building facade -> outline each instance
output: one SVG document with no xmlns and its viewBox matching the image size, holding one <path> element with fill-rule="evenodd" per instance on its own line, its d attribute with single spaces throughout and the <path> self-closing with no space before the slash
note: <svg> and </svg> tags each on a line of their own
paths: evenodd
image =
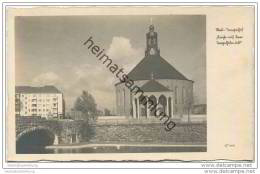
<svg viewBox="0 0 260 174">
<path fill-rule="evenodd" d="M 165 113 L 169 116 L 173 118 L 177 118 L 184 114 L 189 113 L 192 106 L 193 100 L 193 81 L 188 79 L 163 58 L 160 55 L 160 50 L 158 44 L 158 35 L 154 30 L 154 26 L 150 24 L 149 31 L 146 35 L 146 45 L 145 56 L 128 74 L 128 79 L 133 80 L 135 85 L 141 88 L 144 93 L 146 97 L 146 101 L 151 100 L 155 103 L 157 108 Z M 154 115 L 157 114 L 148 109 L 147 102 L 145 102 L 138 95 L 134 95 L 134 91 L 129 90 L 124 83 L 120 82 L 115 85 L 116 95 L 116 107 L 117 115 L 127 116 L 135 118 L 150 118 Z"/>
<path fill-rule="evenodd" d="M 49 119 L 50 118 L 63 118 L 64 116 L 65 106 L 62 92 L 59 91 L 56 87 L 52 86 L 35 87 L 27 86 L 16 86 L 15 91 L 15 106 L 16 116 L 38 116 Z"/>
</svg>

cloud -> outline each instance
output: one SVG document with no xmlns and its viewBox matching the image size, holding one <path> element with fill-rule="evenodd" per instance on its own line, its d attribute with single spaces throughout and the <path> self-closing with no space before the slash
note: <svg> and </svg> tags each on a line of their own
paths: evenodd
<svg viewBox="0 0 260 174">
<path fill-rule="evenodd" d="M 71 73 L 72 71 L 73 80 L 70 80 L 68 85 L 64 89 L 66 97 L 68 108 L 72 107 L 77 97 L 81 95 L 82 91 L 85 90 L 91 93 L 95 99 L 98 106 L 100 108 L 106 107 L 111 109 L 114 108 L 115 102 L 114 98 L 115 98 L 114 88 L 114 84 L 117 80 L 112 73 L 110 73 L 108 69 L 102 64 L 90 65 L 92 64 L 81 64 L 83 65 L 73 67 Z"/>
<path fill-rule="evenodd" d="M 107 52 L 107 53 L 111 59 L 113 59 L 117 64 L 122 66 L 127 71 L 125 72 L 129 72 L 133 66 L 137 64 L 139 60 L 141 60 L 143 57 L 143 50 L 140 48 L 134 48 L 130 41 L 130 39 L 120 36 L 116 36 L 112 38 L 112 41 Z"/>
<path fill-rule="evenodd" d="M 109 88 L 113 87 L 113 82 L 114 84 L 117 80 L 113 74 L 102 64 L 100 62 L 99 66 L 98 64 L 94 66 L 94 65 L 87 64 L 83 64 L 79 66 L 74 68 L 76 82 L 79 82 L 86 81 L 85 84 L 89 89 L 98 89 L 104 91 L 105 91 Z"/>
<path fill-rule="evenodd" d="M 108 108 L 112 111 L 115 107 L 115 88 L 114 84 L 119 81 L 115 75 L 111 73 L 107 67 L 97 60 L 98 61 L 93 64 L 89 62 L 84 64 L 78 65 L 73 65 L 65 70 L 59 75 L 53 72 L 45 72 L 34 77 L 32 81 L 33 85 L 54 85 L 62 91 L 64 95 L 66 104 L 66 109 L 68 110 L 73 107 L 75 101 L 77 97 L 81 95 L 83 89 L 91 93 L 95 99 L 97 104 L 98 104 L 98 108 Z M 124 67 L 124 72 L 127 73 L 131 70 L 132 67 L 136 65 L 143 55 L 141 49 L 135 48 L 131 45 L 130 39 L 123 37 L 113 37 L 113 38 L 106 53 L 112 60 L 113 58 L 113 63 L 117 64 L 120 68 Z"/>
<path fill-rule="evenodd" d="M 55 73 L 53 72 L 46 72 L 41 74 L 40 74 L 37 76 L 33 78 L 32 83 L 35 85 L 39 85 L 37 86 L 44 85 L 56 85 L 60 83 L 61 81 L 60 77 Z"/>
<path fill-rule="evenodd" d="M 71 81 L 69 86 L 65 90 L 70 102 L 71 107 L 77 96 L 81 94 L 82 90 L 86 90 L 90 92 L 94 97 L 97 103 L 100 108 L 108 108 L 112 110 L 115 106 L 115 89 L 114 84 L 118 82 L 117 77 L 109 71 L 107 67 L 102 64 L 100 61 L 95 64 L 90 64 L 88 63 L 77 66 L 72 67 L 73 76 L 74 76 L 73 81 Z M 141 49 L 135 48 L 131 45 L 130 39 L 124 37 L 118 36 L 114 36 L 112 40 L 106 53 L 113 61 L 113 63 L 117 64 L 120 68 L 123 67 L 125 74 L 129 72 L 133 66 L 135 66 L 142 57 L 142 53 Z"/>
</svg>

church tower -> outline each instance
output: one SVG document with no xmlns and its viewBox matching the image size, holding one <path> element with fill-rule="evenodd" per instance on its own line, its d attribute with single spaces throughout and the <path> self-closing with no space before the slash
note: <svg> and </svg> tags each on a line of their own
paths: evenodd
<svg viewBox="0 0 260 174">
<path fill-rule="evenodd" d="M 149 31 L 146 35 L 146 45 L 145 56 L 154 55 L 160 55 L 160 51 L 158 47 L 157 31 L 156 33 L 154 30 L 154 26 L 152 25 L 149 26 Z"/>
<path fill-rule="evenodd" d="M 179 119 L 179 115 L 183 114 L 188 112 L 189 103 L 186 101 L 192 101 L 193 95 L 193 81 L 188 79 L 163 58 L 161 57 L 158 42 L 157 32 L 154 31 L 154 25 L 149 25 L 149 30 L 146 34 L 146 40 L 145 57 L 127 74 L 128 78 L 135 82 L 137 87 L 138 87 L 144 92 L 147 97 L 155 103 L 160 103 L 158 107 L 159 108 L 172 118 Z M 126 83 L 120 81 L 115 85 L 116 89 L 116 106 L 118 115 L 127 116 L 138 119 L 141 118 L 150 118 L 155 115 L 155 112 L 147 110 L 148 107 L 143 105 L 142 98 L 140 101 L 139 95 L 134 95 L 137 93 L 131 91 L 125 84 Z"/>
</svg>

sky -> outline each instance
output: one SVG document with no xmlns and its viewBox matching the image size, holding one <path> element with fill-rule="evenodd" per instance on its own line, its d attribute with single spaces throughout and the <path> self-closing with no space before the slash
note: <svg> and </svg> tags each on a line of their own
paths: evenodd
<svg viewBox="0 0 260 174">
<path fill-rule="evenodd" d="M 125 73 L 130 72 L 133 67 L 144 58 L 144 53 L 146 45 L 145 37 L 152 18 L 152 22 L 158 35 L 158 39 L 161 56 L 165 59 L 180 72 L 188 78 L 194 81 L 194 99 L 196 104 L 206 104 L 206 17 L 203 15 L 171 15 L 149 16 L 101 16 L 18 16 L 15 20 L 15 65 L 16 85 L 28 85 L 33 86 L 54 85 L 63 92 L 66 103 L 66 110 L 69 110 L 73 105 L 77 97 L 85 90 L 91 93 L 95 99 L 99 109 L 107 108 L 111 110 L 115 110 L 115 89 L 114 84 L 118 82 L 115 76 L 105 67 L 101 63 L 83 44 L 91 35 L 93 40 L 100 48 L 105 49 L 105 53 L 118 65 L 124 68 Z"/>
</svg>

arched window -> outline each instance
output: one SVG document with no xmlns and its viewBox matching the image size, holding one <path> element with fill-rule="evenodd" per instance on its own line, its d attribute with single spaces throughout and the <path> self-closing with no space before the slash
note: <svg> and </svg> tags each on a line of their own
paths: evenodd
<svg viewBox="0 0 260 174">
<path fill-rule="evenodd" d="M 170 96 L 168 99 L 168 104 L 169 102 L 168 106 L 169 116 L 172 117 L 172 101 Z"/>
<path fill-rule="evenodd" d="M 118 105 L 121 106 L 121 92 L 122 91 L 118 90 Z"/>
<path fill-rule="evenodd" d="M 117 106 L 119 102 L 118 97 L 118 89 L 116 89 L 116 98 Z"/>
<path fill-rule="evenodd" d="M 158 103 L 163 107 L 159 109 L 162 111 L 160 112 L 166 113 L 167 99 L 164 95 L 161 95 L 159 98 L 159 102 Z"/>
<path fill-rule="evenodd" d="M 143 96 L 139 96 L 138 100 L 139 98 L 140 110 L 140 116 L 142 117 L 146 117 L 147 115 L 147 98 Z"/>
<path fill-rule="evenodd" d="M 135 107 L 136 115 L 133 117 L 138 117 L 138 112 L 137 99 L 134 99 L 135 103 Z"/>
<path fill-rule="evenodd" d="M 123 89 L 123 102 L 124 114 L 125 112 L 125 89 Z"/>
<path fill-rule="evenodd" d="M 151 117 L 152 116 L 155 116 L 155 111 L 156 111 L 155 107 L 157 106 L 157 100 L 155 96 L 153 95 L 148 98 L 149 102 L 148 104 L 148 108 L 150 112 Z"/>
</svg>

